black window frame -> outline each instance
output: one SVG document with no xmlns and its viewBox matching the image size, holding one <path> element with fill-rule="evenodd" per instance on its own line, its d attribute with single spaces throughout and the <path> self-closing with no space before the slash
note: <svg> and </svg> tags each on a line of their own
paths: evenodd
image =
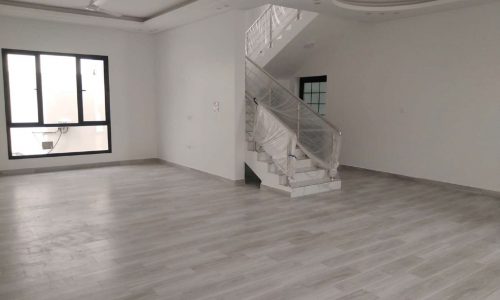
<svg viewBox="0 0 500 300">
<path fill-rule="evenodd" d="M 109 65 L 108 56 L 83 54 L 53 52 L 24 50 L 2 48 L 2 62 L 3 70 L 4 92 L 8 153 L 9 160 L 52 157 L 101 154 L 112 153 L 111 122 L 110 94 L 109 75 Z M 107 126 L 108 146 L 107 150 L 56 153 L 17 156 L 13 156 L 11 145 L 11 128 L 49 128 L 53 127 L 57 128 L 66 127 L 85 127 L 87 126 Z M 77 101 L 78 115 L 78 123 L 50 124 L 44 124 L 43 106 L 42 83 L 40 59 L 41 55 L 67 56 L 76 58 Z M 36 68 L 38 122 L 12 123 L 10 104 L 10 90 L 8 64 L 7 54 L 29 55 L 35 56 Z M 98 60 L 103 61 L 104 69 L 105 105 L 105 121 L 84 121 L 83 102 L 83 95 L 81 69 L 81 59 Z"/>
<path fill-rule="evenodd" d="M 299 96 L 306 104 L 310 105 L 312 109 L 320 115 L 325 117 L 325 114 L 321 114 L 319 109 L 321 105 L 322 105 L 326 106 L 326 102 L 324 103 L 320 103 L 320 97 L 318 97 L 318 103 L 308 103 L 304 100 L 305 88 L 305 84 L 308 83 L 319 83 L 323 82 L 327 83 L 327 75 L 323 75 L 321 76 L 317 76 L 301 77 L 299 81 Z M 327 94 L 327 92 L 321 92 L 321 90 L 318 92 L 312 92 L 307 94 L 311 94 L 311 98 L 312 98 L 312 94 Z M 317 107 L 318 109 L 315 108 Z"/>
</svg>

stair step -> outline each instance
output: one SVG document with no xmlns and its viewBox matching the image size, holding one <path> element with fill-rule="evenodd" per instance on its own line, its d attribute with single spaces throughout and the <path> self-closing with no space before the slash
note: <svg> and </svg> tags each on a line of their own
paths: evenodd
<svg viewBox="0 0 500 300">
<path fill-rule="evenodd" d="M 317 168 L 315 167 L 307 167 L 309 168 L 304 168 L 296 169 L 295 174 L 292 178 L 289 179 L 290 183 L 301 182 L 321 179 L 328 178 L 326 170 Z"/>
<path fill-rule="evenodd" d="M 321 179 L 308 180 L 304 181 L 292 182 L 290 184 L 291 188 L 298 188 L 303 187 L 317 185 L 332 182 L 330 178 L 319 178 Z"/>
<path fill-rule="evenodd" d="M 296 173 L 303 173 L 319 170 L 317 167 L 313 166 L 308 166 L 304 167 L 296 167 L 295 172 Z"/>
<path fill-rule="evenodd" d="M 293 198 L 300 197 L 317 194 L 327 192 L 329 192 L 341 189 L 341 180 L 336 180 L 332 181 L 328 178 L 325 179 L 300 182 L 292 185 L 291 190 L 291 197 Z"/>
<path fill-rule="evenodd" d="M 298 159 L 306 159 L 307 157 L 305 153 L 299 148 L 296 148 L 296 150 L 294 152 L 295 157 Z"/>
<path fill-rule="evenodd" d="M 314 166 L 312 160 L 308 158 L 304 158 L 300 159 L 297 159 L 295 162 L 295 167 L 299 169 L 300 168 L 312 167 Z"/>
</svg>

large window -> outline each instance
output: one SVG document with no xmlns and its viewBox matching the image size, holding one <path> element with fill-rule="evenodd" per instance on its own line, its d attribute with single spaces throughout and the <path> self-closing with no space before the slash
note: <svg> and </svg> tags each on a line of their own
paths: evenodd
<svg viewBox="0 0 500 300">
<path fill-rule="evenodd" d="M 326 115 L 326 104 L 327 82 L 327 76 L 317 76 L 313 77 L 304 77 L 300 78 L 300 98 L 314 110 L 322 116 Z"/>
<path fill-rule="evenodd" d="M 14 159 L 69 155 L 111 153 L 111 129 L 110 118 L 108 64 L 107 56 L 52 53 L 20 50 L 2 49 L 8 148 L 9 158 Z"/>
</svg>

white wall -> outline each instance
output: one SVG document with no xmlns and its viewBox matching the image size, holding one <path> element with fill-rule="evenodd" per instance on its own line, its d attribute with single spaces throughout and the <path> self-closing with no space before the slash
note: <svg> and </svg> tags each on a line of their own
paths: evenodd
<svg viewBox="0 0 500 300">
<path fill-rule="evenodd" d="M 329 92 L 328 118 L 343 129 L 343 149 L 341 159 L 343 164 L 491 190 L 500 191 L 500 17 L 500 3 L 485 5 L 376 24 L 354 25 L 340 38 L 333 38 L 329 50 L 308 61 L 305 65 L 320 66 L 317 72 L 322 73 L 325 66 L 328 70 Z"/>
<path fill-rule="evenodd" d="M 236 11 L 217 16 L 159 34 L 157 48 L 159 60 L 158 81 L 160 99 L 158 111 L 160 134 L 159 157 L 165 160 L 234 180 L 242 179 L 244 175 L 244 54 L 244 42 L 245 20 L 243 12 Z M 213 111 L 213 103 L 220 102 L 220 112 Z"/>
<path fill-rule="evenodd" d="M 268 4 L 253 8 L 255 9 L 249 9 L 245 11 L 245 30 L 249 29 L 253 24 L 269 6 Z"/>
<path fill-rule="evenodd" d="M 156 117 L 155 108 L 156 102 L 155 77 L 154 39 L 149 35 L 95 27 L 4 17 L 0 17 L 0 48 L 4 48 L 89 54 L 105 55 L 109 56 L 110 72 L 110 79 L 112 138 L 113 153 L 96 155 L 20 160 L 8 160 L 7 154 L 3 83 L 0 87 L 0 170 L 29 168 L 139 159 L 157 157 L 156 126 Z M 4 79 L 0 75 L 0 83 Z"/>
</svg>

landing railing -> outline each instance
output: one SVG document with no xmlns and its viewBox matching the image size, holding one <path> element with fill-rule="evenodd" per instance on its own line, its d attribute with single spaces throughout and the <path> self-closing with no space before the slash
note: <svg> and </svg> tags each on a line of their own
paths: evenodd
<svg viewBox="0 0 500 300">
<path fill-rule="evenodd" d="M 266 48 L 272 48 L 275 41 L 281 38 L 283 31 L 287 29 L 293 21 L 301 18 L 301 10 L 274 5 L 270 5 L 259 17 L 246 32 L 246 55 L 254 60 Z"/>
<path fill-rule="evenodd" d="M 330 171 L 330 177 L 336 176 L 339 163 L 339 158 L 341 142 L 341 133 L 339 129 L 323 118 L 300 99 L 278 82 L 268 73 L 256 64 L 251 58 L 247 57 L 246 62 L 246 91 L 247 97 L 257 104 L 266 107 L 285 126 L 296 134 L 297 143 L 308 157 L 312 159 L 314 163 Z M 289 159 L 294 159 L 292 154 Z"/>
</svg>

